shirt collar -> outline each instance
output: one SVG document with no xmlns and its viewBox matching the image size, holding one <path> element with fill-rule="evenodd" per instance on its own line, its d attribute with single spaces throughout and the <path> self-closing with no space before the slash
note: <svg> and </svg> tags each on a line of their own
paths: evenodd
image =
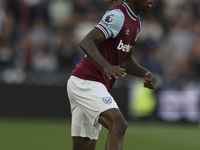
<svg viewBox="0 0 200 150">
<path fill-rule="evenodd" d="M 138 16 L 134 14 L 134 13 L 130 8 L 126 2 L 125 1 L 122 5 L 126 8 L 126 10 L 130 17 L 134 20 L 136 20 L 136 19 Z"/>
</svg>

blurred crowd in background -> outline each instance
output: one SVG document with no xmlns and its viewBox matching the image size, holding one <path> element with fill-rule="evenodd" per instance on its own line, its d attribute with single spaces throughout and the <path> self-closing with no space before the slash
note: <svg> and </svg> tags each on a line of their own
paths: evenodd
<svg viewBox="0 0 200 150">
<path fill-rule="evenodd" d="M 117 4 L 123 1 L 119 0 L 118 3 L 110 3 L 111 0 L 0 0 L 0 83 L 24 83 L 31 82 L 31 83 L 50 80 L 55 83 L 64 81 L 59 79 L 71 72 L 77 63 L 82 59 L 83 53 L 77 45 L 80 41 L 97 23 L 104 11 Z M 173 85 L 178 85 L 182 81 L 198 81 L 200 74 L 200 0 L 156 0 L 153 9 L 149 12 L 140 14 L 142 24 L 142 28 L 135 49 L 135 56 L 139 63 L 146 67 L 158 76 L 161 87 L 166 88 Z"/>
</svg>

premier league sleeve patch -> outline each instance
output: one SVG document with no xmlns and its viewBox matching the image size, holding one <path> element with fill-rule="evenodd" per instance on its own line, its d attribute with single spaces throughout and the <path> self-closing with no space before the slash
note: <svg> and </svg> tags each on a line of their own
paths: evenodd
<svg viewBox="0 0 200 150">
<path fill-rule="evenodd" d="M 113 21 L 114 17 L 114 14 L 112 14 L 108 15 L 105 19 L 105 22 L 109 23 Z"/>
<path fill-rule="evenodd" d="M 115 38 L 117 36 L 121 29 L 124 23 L 124 19 L 125 19 L 124 15 L 120 9 L 115 9 L 113 10 L 107 11 L 103 16 L 99 22 L 95 27 L 101 30 L 103 33 L 106 39 L 110 37 Z"/>
</svg>

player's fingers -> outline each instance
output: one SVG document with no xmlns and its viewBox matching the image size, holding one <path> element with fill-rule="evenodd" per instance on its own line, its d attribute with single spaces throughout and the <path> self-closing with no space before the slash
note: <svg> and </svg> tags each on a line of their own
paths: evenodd
<svg viewBox="0 0 200 150">
<path fill-rule="evenodd" d="M 110 75 L 116 79 L 118 79 L 118 76 L 115 74 Z"/>
<path fill-rule="evenodd" d="M 145 82 L 144 83 L 144 87 L 149 87 L 151 85 L 149 83 Z"/>
<path fill-rule="evenodd" d="M 110 70 L 105 71 L 106 76 L 110 77 L 108 78 L 111 79 L 113 78 L 118 79 L 118 76 L 125 77 L 127 75 L 124 68 L 122 68 L 119 66 L 114 66 L 109 69 Z"/>
<path fill-rule="evenodd" d="M 114 71 L 109 73 L 112 80 L 112 77 L 116 79 L 118 79 L 118 75 L 117 71 Z"/>
<path fill-rule="evenodd" d="M 151 83 L 155 82 L 156 80 L 155 76 L 149 72 L 144 76 L 145 81 Z"/>
<path fill-rule="evenodd" d="M 126 72 L 122 71 L 120 71 L 116 74 L 122 77 L 125 77 L 127 75 Z"/>
<path fill-rule="evenodd" d="M 105 74 L 109 79 L 113 79 L 112 78 L 110 74 L 105 72 Z"/>
<path fill-rule="evenodd" d="M 151 89 L 153 87 L 147 86 L 144 85 L 145 88 Z"/>
<path fill-rule="evenodd" d="M 155 89 L 156 86 L 155 82 L 154 84 L 147 83 L 149 82 L 144 82 L 144 87 L 151 89 Z"/>
<path fill-rule="evenodd" d="M 157 82 L 157 80 L 156 80 L 151 84 L 155 86 L 156 86 Z"/>
<path fill-rule="evenodd" d="M 121 71 L 125 71 L 127 69 L 123 68 L 119 67 L 119 68 Z"/>
<path fill-rule="evenodd" d="M 156 84 L 156 78 L 154 78 L 150 80 L 145 80 L 145 82 L 150 83 L 148 84 L 152 85 Z"/>
<path fill-rule="evenodd" d="M 149 75 L 144 77 L 145 81 L 150 82 L 155 78 L 151 77 L 150 73 Z"/>
<path fill-rule="evenodd" d="M 154 79 L 149 83 L 152 85 L 156 84 L 156 79 Z"/>
<path fill-rule="evenodd" d="M 124 72 L 121 76 L 121 77 L 125 77 L 127 74 Z"/>
<path fill-rule="evenodd" d="M 118 75 L 122 77 L 124 77 L 128 74 L 124 71 L 126 71 L 125 68 L 123 68 L 119 67 Z"/>
<path fill-rule="evenodd" d="M 146 88 L 151 89 L 155 89 L 155 87 L 147 86 L 143 86 Z"/>
<path fill-rule="evenodd" d="M 116 71 L 115 72 L 111 74 L 115 79 L 118 79 L 118 76 L 125 77 L 127 75 L 124 71 L 118 70 Z"/>
<path fill-rule="evenodd" d="M 147 88 L 151 86 L 149 83 L 145 82 L 144 83 L 144 87 L 148 87 Z"/>
</svg>

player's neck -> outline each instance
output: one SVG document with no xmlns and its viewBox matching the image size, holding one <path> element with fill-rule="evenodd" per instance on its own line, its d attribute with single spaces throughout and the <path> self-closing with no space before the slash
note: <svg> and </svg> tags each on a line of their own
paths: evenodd
<svg viewBox="0 0 200 150">
<path fill-rule="evenodd" d="M 130 8 L 136 16 L 138 16 L 140 12 L 139 8 L 138 10 L 136 6 L 133 2 L 126 2 L 126 3 Z"/>
</svg>

